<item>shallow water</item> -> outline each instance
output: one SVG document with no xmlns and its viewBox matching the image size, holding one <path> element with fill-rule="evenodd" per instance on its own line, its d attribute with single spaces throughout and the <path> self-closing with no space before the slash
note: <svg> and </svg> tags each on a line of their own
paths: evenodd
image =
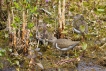
<svg viewBox="0 0 106 71">
<path fill-rule="evenodd" d="M 87 63 L 89 62 L 85 62 L 81 61 L 80 63 L 79 61 L 78 68 L 77 70 L 80 71 L 106 71 L 106 67 L 100 66 L 101 65 L 96 65 L 91 62 Z"/>
<path fill-rule="evenodd" d="M 106 71 L 106 67 L 100 66 L 101 65 L 96 65 L 91 62 L 86 62 L 83 61 L 79 62 L 79 63 L 77 68 L 50 68 L 42 70 L 36 70 L 39 71 Z M 16 71 L 15 68 L 11 68 L 13 67 L 9 68 L 6 68 L 2 70 L 0 70 L 1 71 Z M 24 68 L 23 71 L 25 70 Z"/>
</svg>

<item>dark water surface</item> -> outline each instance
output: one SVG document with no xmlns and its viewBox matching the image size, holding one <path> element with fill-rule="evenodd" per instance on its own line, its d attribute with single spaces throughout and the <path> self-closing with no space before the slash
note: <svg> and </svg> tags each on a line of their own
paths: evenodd
<svg viewBox="0 0 106 71">
<path fill-rule="evenodd" d="M 100 66 L 101 65 L 96 65 L 91 62 L 87 63 L 82 61 L 78 64 L 78 69 L 76 70 L 81 71 L 106 71 L 106 67 Z"/>
<path fill-rule="evenodd" d="M 106 67 L 100 66 L 101 65 L 96 65 L 91 62 L 86 62 L 83 61 L 79 62 L 79 63 L 77 68 L 52 68 L 41 70 L 34 70 L 37 71 L 106 71 Z M 0 70 L 1 71 L 15 71 L 17 70 L 13 67 L 9 67 L 11 68 L 7 68 Z M 28 71 L 24 69 L 22 70 L 19 71 Z"/>
</svg>

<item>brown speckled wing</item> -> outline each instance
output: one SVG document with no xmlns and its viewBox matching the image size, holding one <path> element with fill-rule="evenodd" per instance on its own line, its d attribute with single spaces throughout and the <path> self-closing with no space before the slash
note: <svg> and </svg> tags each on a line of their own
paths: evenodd
<svg viewBox="0 0 106 71">
<path fill-rule="evenodd" d="M 77 44 L 80 42 L 78 41 L 72 41 L 68 39 L 58 39 L 55 43 L 59 44 L 58 45 L 58 47 L 62 48 L 66 48 L 72 45 Z"/>
</svg>

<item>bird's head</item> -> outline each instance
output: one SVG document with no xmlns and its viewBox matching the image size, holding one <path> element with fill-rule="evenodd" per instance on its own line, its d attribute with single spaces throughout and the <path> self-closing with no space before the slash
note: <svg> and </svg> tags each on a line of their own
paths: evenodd
<svg viewBox="0 0 106 71">
<path fill-rule="evenodd" d="M 57 38 L 53 36 L 55 35 L 51 33 L 51 35 L 50 33 L 48 39 L 45 40 L 49 42 L 51 43 L 54 43 L 57 39 Z"/>
</svg>

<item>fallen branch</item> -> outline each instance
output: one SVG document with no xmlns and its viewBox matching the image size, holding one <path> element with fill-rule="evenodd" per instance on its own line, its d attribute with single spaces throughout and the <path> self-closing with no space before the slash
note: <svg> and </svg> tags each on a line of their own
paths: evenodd
<svg viewBox="0 0 106 71">
<path fill-rule="evenodd" d="M 100 47 L 99 48 L 101 49 L 105 47 L 106 47 L 106 43 L 105 43 Z"/>
<path fill-rule="evenodd" d="M 80 61 L 80 58 L 79 57 L 77 58 L 65 59 L 62 60 L 57 62 L 56 65 L 63 65 L 63 64 L 72 62 L 76 61 Z"/>
<path fill-rule="evenodd" d="M 50 12 L 42 8 L 40 9 L 49 15 L 52 15 Z"/>
</svg>

